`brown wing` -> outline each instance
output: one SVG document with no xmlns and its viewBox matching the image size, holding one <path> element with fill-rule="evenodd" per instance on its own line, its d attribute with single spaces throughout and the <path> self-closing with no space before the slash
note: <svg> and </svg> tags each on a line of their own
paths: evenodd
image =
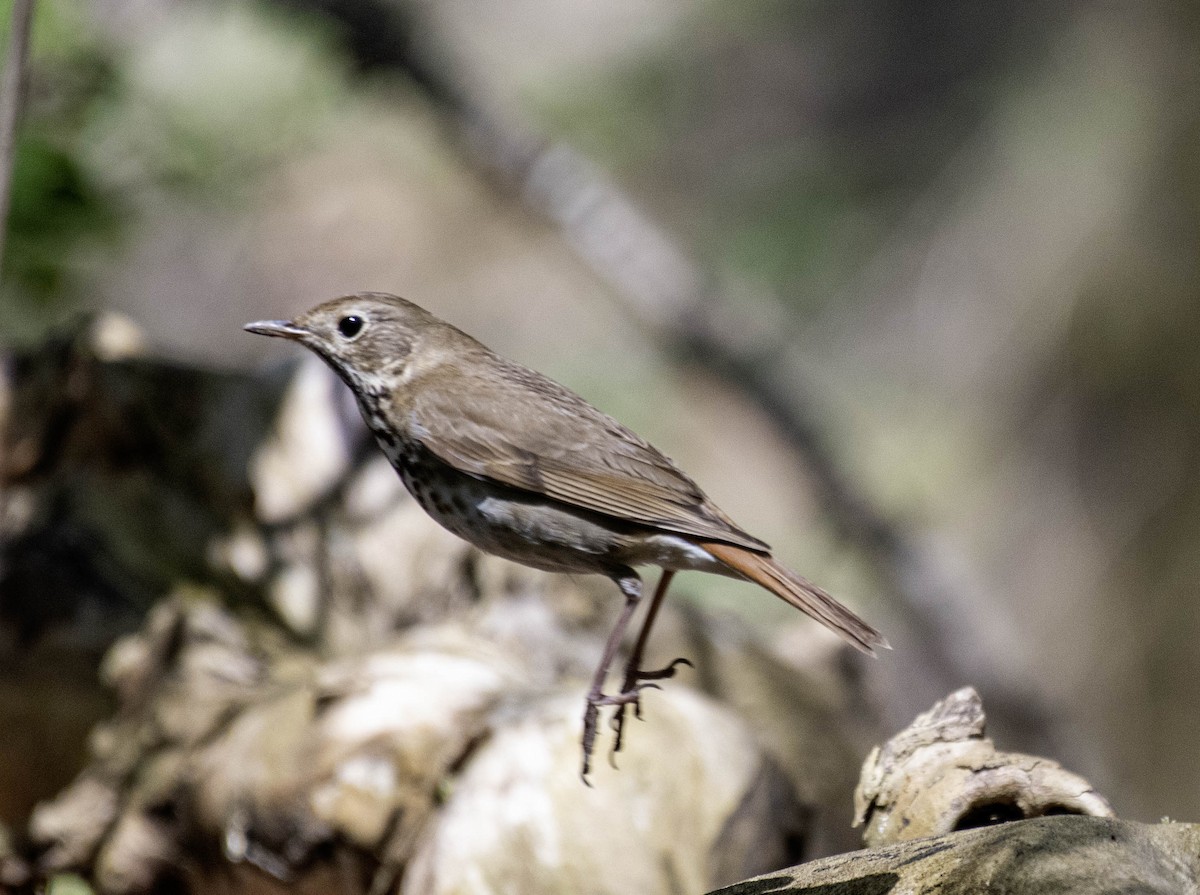
<svg viewBox="0 0 1200 895">
<path fill-rule="evenodd" d="M 441 460 L 466 473 L 537 493 L 577 507 L 663 529 L 743 546 L 754 551 L 768 551 L 766 544 L 741 530 L 668 458 L 643 439 L 566 388 L 533 371 L 494 355 L 486 377 L 455 372 L 455 388 L 415 388 L 409 410 L 410 433 Z M 467 400 L 453 400 L 452 394 L 470 395 Z"/>
</svg>

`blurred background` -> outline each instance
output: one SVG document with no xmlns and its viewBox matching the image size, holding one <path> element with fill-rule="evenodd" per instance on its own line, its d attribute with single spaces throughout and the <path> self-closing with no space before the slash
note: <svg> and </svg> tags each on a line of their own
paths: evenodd
<svg viewBox="0 0 1200 895">
<path fill-rule="evenodd" d="M 1088 778 L 1126 818 L 1200 820 L 1194 753 L 1200 727 L 1200 20 L 1190 3 L 936 0 L 928 3 L 641 0 L 267 0 L 38 0 L 0 290 L 0 339 L 27 346 L 83 311 L 118 310 L 143 327 L 156 353 L 225 370 L 281 363 L 291 350 L 241 333 L 244 321 L 291 316 L 332 295 L 374 288 L 406 295 L 501 351 L 568 384 L 672 454 L 736 520 L 884 629 L 897 649 L 870 669 L 896 727 L 958 684 L 979 685 L 1002 748 L 1049 752 Z M 679 594 L 768 626 L 788 610 L 748 589 L 685 575 Z"/>
</svg>

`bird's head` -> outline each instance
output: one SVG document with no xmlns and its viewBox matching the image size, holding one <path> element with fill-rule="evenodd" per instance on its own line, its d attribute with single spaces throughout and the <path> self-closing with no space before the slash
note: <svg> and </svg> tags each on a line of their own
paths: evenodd
<svg viewBox="0 0 1200 895">
<path fill-rule="evenodd" d="M 295 340 L 314 351 L 351 385 L 365 388 L 384 377 L 402 377 L 412 361 L 413 355 L 433 330 L 454 329 L 414 303 L 387 293 L 361 293 L 331 300 L 319 305 L 290 321 L 260 321 L 245 325 L 244 329 L 253 333 Z"/>
</svg>

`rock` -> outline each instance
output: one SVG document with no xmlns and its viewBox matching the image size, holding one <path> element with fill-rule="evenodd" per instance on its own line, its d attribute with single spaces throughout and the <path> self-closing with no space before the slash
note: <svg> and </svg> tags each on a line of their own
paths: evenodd
<svg viewBox="0 0 1200 895">
<path fill-rule="evenodd" d="M 865 824 L 864 844 L 878 845 L 1006 821 L 1056 814 L 1079 814 L 1113 817 L 1112 809 L 1087 781 L 1049 759 L 997 751 L 990 739 L 984 738 L 985 718 L 980 698 L 973 688 L 962 688 L 917 717 L 912 724 L 867 757 L 855 795 L 855 825 Z"/>
<path fill-rule="evenodd" d="M 801 895 L 933 895 L 973 895 L 985 892 L 1002 892 L 1008 895 L 1096 895 L 1126 893 L 1142 895 L 1175 895 L 1195 891 L 1200 883 L 1200 825 L 1172 823 L 1154 825 L 1093 816 L 1053 816 L 893 843 L 824 859 L 741 882 L 710 895 Z"/>
<path fill-rule="evenodd" d="M 42 876 L 80 870 L 106 895 L 152 892 L 171 881 L 191 891 L 282 885 L 294 891 L 383 892 L 402 879 L 401 892 L 471 892 L 481 879 L 500 890 L 670 893 L 700 890 L 795 860 L 811 830 L 811 808 L 744 718 L 681 682 L 645 696 L 645 723 L 632 720 L 619 772 L 605 765 L 602 738 L 591 789 L 578 778 L 583 680 L 560 680 L 551 670 L 532 667 L 547 657 L 546 649 L 524 653 L 485 632 L 495 629 L 498 607 L 461 620 L 417 627 L 377 650 L 321 660 L 262 626 L 243 624 L 204 593 L 192 590 L 156 607 L 142 632 L 120 643 L 106 668 L 123 701 L 117 716 L 94 736 L 94 762 L 57 800 L 40 807 L 30 828 Z"/>
<path fill-rule="evenodd" d="M 462 892 L 479 876 L 530 891 L 699 891 L 829 848 L 847 827 L 846 799 L 862 750 L 876 737 L 864 688 L 845 652 L 814 641 L 774 649 L 738 623 L 667 602 L 646 660 L 653 665 L 683 654 L 697 663 L 644 697 L 645 722 L 630 721 L 619 774 L 603 765 L 612 734 L 602 720 L 593 790 L 578 779 L 582 698 L 621 600 L 610 581 L 542 573 L 482 554 L 439 528 L 412 502 L 323 367 L 310 363 L 261 374 L 228 374 L 132 355 L 139 343 L 126 328 L 110 327 L 102 339 L 83 329 L 56 347 L 16 358 L 5 381 L 0 533 L 4 536 L 5 611 L 33 602 L 50 611 L 38 629 L 12 638 L 89 636 L 117 708 L 90 733 L 88 763 L 70 786 L 38 808 L 28 829 L 34 870 L 41 881 L 78 871 L 104 895 L 160 891 L 385 892 L 401 879 L 406 891 Z"/>
<path fill-rule="evenodd" d="M 0 893 L 6 894 L 14 890 L 27 887 L 31 880 L 32 874 L 27 863 L 14 847 L 6 827 L 0 824 Z"/>
<path fill-rule="evenodd" d="M 444 805 L 420 841 L 400 888 L 401 895 L 464 895 L 475 892 L 559 893 L 564 892 L 635 892 L 653 895 L 705 890 L 719 880 L 737 879 L 751 866 L 768 867 L 784 861 L 795 842 L 806 834 L 809 820 L 780 769 L 755 743 L 752 731 L 735 715 L 686 687 L 673 687 L 646 708 L 652 723 L 638 724 L 619 760 L 619 771 L 598 760 L 589 789 L 579 782 L 579 695 L 563 691 L 552 700 L 511 710 L 451 785 Z"/>
</svg>

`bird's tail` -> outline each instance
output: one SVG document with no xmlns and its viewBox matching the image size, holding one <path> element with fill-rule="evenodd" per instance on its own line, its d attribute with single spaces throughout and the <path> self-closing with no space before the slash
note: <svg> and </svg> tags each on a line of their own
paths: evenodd
<svg viewBox="0 0 1200 895">
<path fill-rule="evenodd" d="M 768 555 L 753 552 L 742 547 L 716 542 L 705 542 L 700 545 L 719 561 L 739 575 L 763 587 L 840 635 L 859 650 L 874 656 L 876 648 L 890 649 L 888 642 L 880 633 L 823 590 L 785 567 Z"/>
</svg>

